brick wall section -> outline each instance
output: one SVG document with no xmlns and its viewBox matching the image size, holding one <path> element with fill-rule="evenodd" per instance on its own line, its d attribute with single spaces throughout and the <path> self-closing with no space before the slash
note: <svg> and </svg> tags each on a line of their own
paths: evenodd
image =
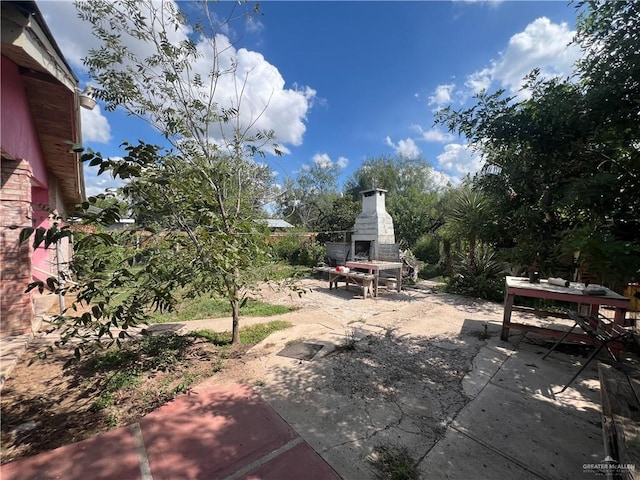
<svg viewBox="0 0 640 480">
<path fill-rule="evenodd" d="M 31 280 L 31 247 L 29 242 L 20 245 L 19 236 L 22 228 L 32 226 L 31 215 L 31 168 L 25 160 L 15 161 L 3 157 L 1 161 L 0 222 L 0 337 L 28 333 L 32 331 L 32 323 L 35 317 L 31 294 L 24 293 L 26 287 Z"/>
</svg>

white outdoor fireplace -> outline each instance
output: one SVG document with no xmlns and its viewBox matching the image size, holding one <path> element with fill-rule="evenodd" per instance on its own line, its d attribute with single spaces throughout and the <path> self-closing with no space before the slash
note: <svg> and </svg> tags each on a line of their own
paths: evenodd
<svg viewBox="0 0 640 480">
<path fill-rule="evenodd" d="M 380 253 L 384 245 L 390 246 L 395 245 L 395 237 L 392 217 L 387 213 L 385 203 L 385 195 L 387 191 L 382 189 L 374 188 L 374 189 L 361 192 L 363 208 L 362 213 L 356 218 L 351 243 L 350 260 L 375 260 L 380 259 Z"/>
</svg>

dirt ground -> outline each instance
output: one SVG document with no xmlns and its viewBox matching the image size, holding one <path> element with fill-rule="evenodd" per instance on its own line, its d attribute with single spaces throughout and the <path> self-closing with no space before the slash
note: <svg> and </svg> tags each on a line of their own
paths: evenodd
<svg viewBox="0 0 640 480">
<path fill-rule="evenodd" d="M 42 343 L 35 343 L 10 376 L 2 389 L 2 463 L 94 436 L 117 426 L 127 425 L 198 383 L 242 382 L 251 385 L 280 411 L 287 411 L 287 404 L 308 405 L 311 410 L 320 397 L 333 397 L 353 406 L 352 410 L 307 413 L 312 419 L 285 418 L 295 427 L 308 428 L 311 421 L 319 428 L 339 425 L 347 443 L 332 449 L 350 448 L 349 432 L 367 432 L 353 444 L 367 452 L 384 442 L 393 442 L 401 435 L 419 437 L 425 454 L 442 435 L 449 421 L 467 402 L 461 383 L 481 345 L 485 322 L 500 320 L 501 305 L 434 292 L 429 285 L 400 292 L 382 292 L 379 298 L 363 300 L 356 291 L 329 291 L 327 283 L 316 279 L 305 279 L 299 285 L 307 291 L 300 297 L 291 291 L 265 286 L 260 295 L 266 302 L 298 306 L 299 310 L 278 317 L 243 319 L 243 325 L 277 319 L 289 321 L 294 327 L 277 332 L 249 350 L 224 350 L 199 340 L 182 348 L 178 360 L 168 368 L 142 368 L 149 373 L 138 377 L 130 388 L 109 390 L 116 371 L 77 368 L 61 369 L 69 352 L 61 351 L 30 366 L 28 361 Z M 326 347 L 314 361 L 299 360 L 276 355 L 287 345 L 300 342 L 316 343 Z M 178 333 L 201 328 L 229 330 L 230 319 L 194 321 L 174 326 Z M 330 459 L 332 452 L 319 452 Z"/>
</svg>

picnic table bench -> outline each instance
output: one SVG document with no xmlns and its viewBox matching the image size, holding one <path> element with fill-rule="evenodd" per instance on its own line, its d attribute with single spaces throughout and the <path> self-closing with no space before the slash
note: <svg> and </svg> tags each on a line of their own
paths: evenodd
<svg viewBox="0 0 640 480">
<path fill-rule="evenodd" d="M 348 290 L 348 288 L 351 283 L 361 288 L 363 294 L 363 298 L 366 299 L 367 295 L 376 296 L 376 292 L 374 288 L 375 275 L 349 270 L 347 271 L 339 270 L 334 267 L 316 267 L 316 271 L 325 272 L 329 274 L 329 289 L 338 288 L 338 281 L 345 281 L 345 289 Z"/>
</svg>

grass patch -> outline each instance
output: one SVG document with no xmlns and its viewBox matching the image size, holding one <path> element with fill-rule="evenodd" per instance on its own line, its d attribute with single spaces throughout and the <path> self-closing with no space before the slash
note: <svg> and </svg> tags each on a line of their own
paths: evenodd
<svg viewBox="0 0 640 480">
<path fill-rule="evenodd" d="M 380 445 L 375 448 L 372 456 L 368 458 L 368 461 L 375 471 L 375 478 L 378 480 L 418 480 L 420 476 L 419 470 L 407 447 L 403 446 L 392 446 Z"/>
<path fill-rule="evenodd" d="M 210 318 L 218 318 L 231 316 L 231 308 L 228 301 L 209 297 L 197 297 L 195 298 L 188 298 L 181 300 L 175 311 L 171 312 L 155 313 L 149 318 L 149 323 L 157 323 L 184 322 L 194 320 Z M 242 316 L 254 317 L 259 316 L 273 316 L 288 313 L 296 308 L 279 305 L 274 305 L 251 299 L 248 299 L 246 303 L 241 307 L 240 312 Z"/>
<path fill-rule="evenodd" d="M 287 328 L 291 326 L 290 322 L 280 321 L 270 321 L 272 322 L 251 325 L 240 329 L 240 342 L 244 345 L 254 345 L 265 339 L 273 332 Z M 199 338 L 204 339 L 215 345 L 220 346 L 231 344 L 232 336 L 232 332 L 228 331 L 224 332 L 215 332 L 208 329 L 202 329 L 191 332 L 189 335 L 195 338 Z"/>
<path fill-rule="evenodd" d="M 276 262 L 262 267 L 261 275 L 266 279 L 277 282 L 292 278 L 300 278 L 310 276 L 314 270 L 310 267 L 302 265 L 293 265 L 283 262 Z"/>
</svg>

